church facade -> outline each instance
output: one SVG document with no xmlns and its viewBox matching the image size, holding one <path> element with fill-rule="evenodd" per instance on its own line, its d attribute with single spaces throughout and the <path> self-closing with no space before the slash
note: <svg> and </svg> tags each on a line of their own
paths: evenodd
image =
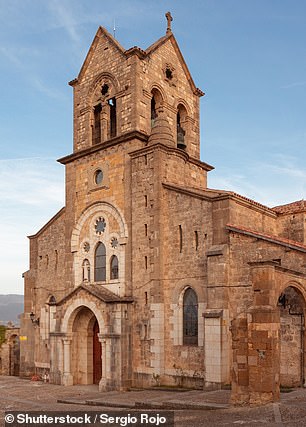
<svg viewBox="0 0 306 427">
<path fill-rule="evenodd" d="M 306 204 L 302 201 L 274 208 L 269 208 L 232 192 L 207 188 L 207 173 L 214 168 L 200 160 L 199 103 L 203 92 L 196 87 L 171 29 L 171 15 L 167 14 L 168 25 L 166 34 L 146 50 L 135 47 L 126 50 L 101 26 L 97 32 L 78 77 L 70 83 L 74 92 L 74 134 L 73 153 L 59 160 L 66 168 L 66 205 L 36 234 L 30 237 L 30 268 L 25 274 L 25 306 L 21 329 L 21 375 L 45 374 L 56 384 L 99 384 L 100 390 L 126 390 L 133 386 L 142 387 L 165 385 L 208 388 L 232 384 L 232 401 L 238 403 L 278 400 L 280 384 L 291 386 L 303 385 L 305 377 L 305 342 L 304 331 L 306 284 Z"/>
</svg>

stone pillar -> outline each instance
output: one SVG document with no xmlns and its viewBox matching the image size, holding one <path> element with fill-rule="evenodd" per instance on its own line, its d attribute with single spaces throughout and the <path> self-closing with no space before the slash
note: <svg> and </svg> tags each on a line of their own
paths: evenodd
<svg viewBox="0 0 306 427">
<path fill-rule="evenodd" d="M 265 404 L 271 402 L 278 401 L 280 397 L 280 321 L 279 310 L 276 305 L 275 287 L 275 268 L 278 264 L 272 261 L 250 263 L 253 288 L 253 304 L 247 312 L 232 321 L 233 365 L 231 402 L 237 404 Z"/>
<path fill-rule="evenodd" d="M 279 311 L 277 307 L 263 306 L 261 307 L 253 307 L 249 310 L 248 321 L 248 354 L 249 376 L 249 391 L 250 395 L 249 404 L 264 404 L 270 402 L 278 401 L 280 397 L 280 339 L 279 334 L 280 328 Z"/>
<path fill-rule="evenodd" d="M 71 344 L 72 340 L 71 337 L 65 337 L 63 340 L 64 352 L 63 350 L 64 356 L 64 370 L 62 382 L 64 386 L 74 385 L 73 384 L 73 376 L 71 373 Z"/>
<path fill-rule="evenodd" d="M 150 336 L 151 340 L 150 349 L 152 356 L 151 362 L 151 366 L 156 374 L 160 376 L 164 375 L 164 305 L 161 303 L 151 303 L 151 313 L 155 314 L 151 318 L 151 334 Z"/>
<path fill-rule="evenodd" d="M 247 315 L 243 314 L 242 316 L 236 319 L 232 320 L 231 324 L 232 340 L 233 361 L 232 364 L 232 373 L 231 402 L 238 405 L 248 404 L 249 400 L 249 380 L 248 357 L 248 330 Z"/>
<path fill-rule="evenodd" d="M 102 334 L 98 334 L 99 341 L 101 344 L 101 348 L 102 348 L 101 352 L 102 366 L 102 375 L 99 384 L 99 391 L 106 391 L 106 340 Z"/>
<path fill-rule="evenodd" d="M 204 342 L 205 364 L 205 386 L 208 387 L 213 386 L 217 387 L 217 385 L 221 386 L 222 378 L 222 310 L 214 310 L 210 309 L 205 311 L 203 315 L 204 317 L 204 334 L 205 338 Z"/>
<path fill-rule="evenodd" d="M 110 111 L 109 113 L 110 108 L 108 104 L 108 103 L 103 102 L 102 104 L 101 119 L 101 142 L 104 142 L 108 140 L 109 134 L 108 136 L 109 121 Z"/>
<path fill-rule="evenodd" d="M 122 373 L 121 364 L 121 350 L 120 335 L 118 334 L 113 333 L 109 334 L 99 334 L 99 340 L 102 346 L 102 377 L 99 383 L 99 390 L 102 391 L 119 390 L 121 387 L 121 377 Z"/>
</svg>

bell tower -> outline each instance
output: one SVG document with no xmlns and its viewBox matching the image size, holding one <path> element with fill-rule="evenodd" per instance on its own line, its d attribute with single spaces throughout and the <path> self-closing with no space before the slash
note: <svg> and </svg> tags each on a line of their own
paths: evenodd
<svg viewBox="0 0 306 427">
<path fill-rule="evenodd" d="M 198 159 L 200 151 L 199 124 L 199 99 L 204 93 L 196 87 L 191 76 L 172 31 L 171 24 L 173 20 L 171 14 L 166 12 L 167 23 L 166 34 L 145 50 L 136 46 L 126 50 L 104 28 L 100 27 L 97 32 L 78 77 L 69 83 L 74 89 L 74 153 L 94 146 L 103 148 L 103 144 L 134 131 L 141 132 L 149 137 L 161 107 L 168 122 L 173 135 L 174 143 L 173 147 L 184 151 L 193 158 Z"/>
</svg>

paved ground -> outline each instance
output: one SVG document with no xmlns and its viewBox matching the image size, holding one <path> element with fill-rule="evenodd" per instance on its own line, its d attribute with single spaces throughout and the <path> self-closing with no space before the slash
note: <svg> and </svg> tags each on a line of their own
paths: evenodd
<svg viewBox="0 0 306 427">
<path fill-rule="evenodd" d="M 191 391 L 180 392 L 174 391 L 140 390 L 123 393 L 115 392 L 99 393 L 96 386 L 79 386 L 65 387 L 20 379 L 15 377 L 9 377 L 1 376 L 0 381 L 0 426 L 4 426 L 4 412 L 9 410 L 36 411 L 43 413 L 47 411 L 102 411 L 122 411 L 128 412 L 157 408 L 159 412 L 163 409 L 175 410 L 175 427 L 222 426 L 259 426 L 263 425 L 272 426 L 306 426 L 306 389 L 298 389 L 292 392 L 282 394 L 280 403 L 267 405 L 262 407 L 244 408 L 231 407 L 228 403 L 229 391 L 217 391 L 213 392 Z"/>
</svg>

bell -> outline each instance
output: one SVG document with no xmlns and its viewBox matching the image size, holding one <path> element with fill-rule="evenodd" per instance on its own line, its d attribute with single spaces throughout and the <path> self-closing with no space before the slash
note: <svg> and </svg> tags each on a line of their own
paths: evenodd
<svg viewBox="0 0 306 427">
<path fill-rule="evenodd" d="M 178 125 L 177 132 L 177 148 L 184 150 L 185 150 L 187 146 L 186 147 L 185 138 L 185 132 L 183 128 L 179 126 Z"/>
</svg>

